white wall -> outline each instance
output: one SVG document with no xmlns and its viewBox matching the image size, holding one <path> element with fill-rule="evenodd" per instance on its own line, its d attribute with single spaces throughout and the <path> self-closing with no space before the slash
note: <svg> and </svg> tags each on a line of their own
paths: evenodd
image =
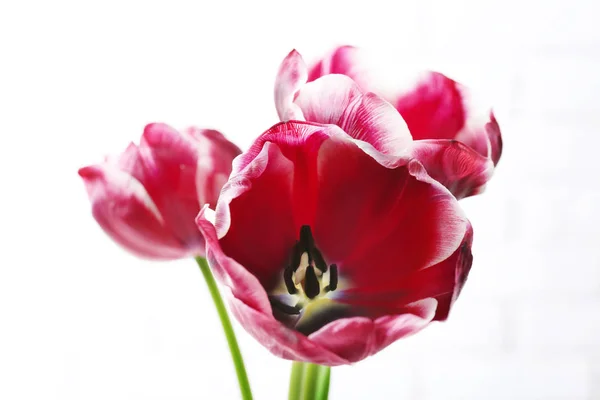
<svg viewBox="0 0 600 400">
<path fill-rule="evenodd" d="M 336 44 L 354 44 L 389 52 L 411 64 L 438 68 L 485 92 L 493 102 L 503 130 L 505 152 L 486 194 L 462 202 L 475 228 L 474 270 L 449 322 L 435 325 L 359 364 L 333 369 L 331 399 L 369 398 L 429 400 L 470 399 L 600 399 L 600 197 L 598 157 L 600 118 L 600 31 L 598 6 L 591 0 L 452 1 L 448 0 L 366 1 L 282 1 L 96 2 L 56 1 L 4 1 L 0 6 L 0 255 L 0 399 L 234 399 L 238 395 L 233 368 L 201 275 L 191 260 L 165 264 L 140 261 L 113 244 L 94 223 L 77 169 L 136 140 L 146 122 L 163 121 L 178 127 L 194 124 L 218 128 L 243 147 L 277 120 L 272 99 L 273 78 L 281 58 L 294 46 L 310 60 Z M 289 363 L 275 358 L 238 328 L 256 399 L 280 399 L 286 397 Z"/>
</svg>

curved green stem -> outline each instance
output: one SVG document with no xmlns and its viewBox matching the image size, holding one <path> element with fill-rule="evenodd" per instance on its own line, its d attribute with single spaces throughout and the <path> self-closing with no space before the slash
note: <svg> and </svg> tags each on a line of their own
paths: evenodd
<svg viewBox="0 0 600 400">
<path fill-rule="evenodd" d="M 292 368 L 290 378 L 289 390 L 288 395 L 288 400 L 301 400 L 302 396 L 303 382 L 305 370 L 305 363 L 296 361 L 292 362 Z"/>
<path fill-rule="evenodd" d="M 241 393 L 243 400 L 252 400 L 252 393 L 245 368 L 244 363 L 235 334 L 224 303 L 213 275 L 205 258 L 201 257 L 194 257 L 203 275 L 216 308 L 224 331 L 236 372 Z"/>
</svg>

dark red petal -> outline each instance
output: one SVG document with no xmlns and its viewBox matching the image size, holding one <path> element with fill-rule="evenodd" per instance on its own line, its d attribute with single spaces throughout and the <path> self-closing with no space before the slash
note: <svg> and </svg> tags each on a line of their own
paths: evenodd
<svg viewBox="0 0 600 400">
<path fill-rule="evenodd" d="M 471 248 L 473 233 L 470 223 L 461 244 L 451 256 L 435 265 L 424 269 L 419 270 L 401 278 L 388 280 L 369 287 L 363 285 L 343 291 L 337 300 L 369 313 L 369 315 L 380 315 L 400 313 L 408 304 L 412 304 L 432 297 L 438 301 L 434 319 L 443 320 L 447 318 L 450 308 L 458 296 L 466 280 L 472 264 Z"/>
<path fill-rule="evenodd" d="M 485 185 L 492 175 L 494 168 L 493 162 L 462 143 L 455 140 L 421 140 L 413 142 L 411 155 L 422 163 L 430 176 L 450 190 L 457 200 L 483 192 Z"/>
<path fill-rule="evenodd" d="M 398 280 L 417 270 L 434 265 L 450 256 L 460 244 L 468 223 L 455 198 L 438 183 L 432 180 L 417 161 L 412 161 L 408 166 L 399 164 L 395 167 L 385 168 L 377 161 L 354 146 L 327 143 L 323 145 L 320 154 L 319 178 L 319 194 L 315 230 L 315 240 L 328 262 L 338 264 L 340 277 L 349 278 L 353 285 L 364 287 L 374 286 L 390 280 Z"/>
<path fill-rule="evenodd" d="M 293 192 L 294 166 L 292 161 L 283 156 L 277 145 L 265 143 L 261 150 L 244 169 L 242 173 L 233 176 L 224 187 L 217 208 L 217 217 L 219 237 L 224 251 L 258 278 L 265 287 L 269 287 L 276 282 L 286 265 L 289 254 L 296 240 L 297 233 L 294 222 L 293 203 Z"/>
<path fill-rule="evenodd" d="M 405 120 L 414 139 L 454 139 L 465 124 L 466 117 L 461 93 L 458 83 L 440 73 L 434 72 L 428 72 L 415 88 L 408 92 L 400 95 L 396 101 L 395 106 Z"/>
</svg>

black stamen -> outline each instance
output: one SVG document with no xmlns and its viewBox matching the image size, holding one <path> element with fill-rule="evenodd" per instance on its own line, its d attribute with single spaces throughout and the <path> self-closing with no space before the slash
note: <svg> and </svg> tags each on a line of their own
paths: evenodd
<svg viewBox="0 0 600 400">
<path fill-rule="evenodd" d="M 338 274 L 337 265 L 333 263 L 330 267 L 329 278 L 329 284 L 326 288 L 326 291 L 332 291 L 336 290 L 338 282 Z"/>
<path fill-rule="evenodd" d="M 307 267 L 306 270 L 304 284 L 304 291 L 307 297 L 311 299 L 315 298 L 320 292 L 320 284 L 313 267 Z"/>
<path fill-rule="evenodd" d="M 270 305 L 271 303 L 272 308 L 282 312 L 289 315 L 296 315 L 300 314 L 301 308 L 297 306 L 291 306 L 282 302 L 279 300 L 275 298 L 271 297 L 269 297 Z"/>
<path fill-rule="evenodd" d="M 325 273 L 327 270 L 327 265 L 321 253 L 314 246 L 309 254 L 312 254 L 312 257 L 314 261 L 315 265 L 321 272 Z"/>
<path fill-rule="evenodd" d="M 314 247 L 314 242 L 310 226 L 308 225 L 303 225 L 300 230 L 300 243 L 303 249 L 303 251 L 308 251 Z"/>
<path fill-rule="evenodd" d="M 293 281 L 293 275 L 294 271 L 292 266 L 290 266 L 284 269 L 284 282 L 286 286 L 287 290 L 289 294 L 295 294 L 297 293 L 297 289 Z"/>
</svg>

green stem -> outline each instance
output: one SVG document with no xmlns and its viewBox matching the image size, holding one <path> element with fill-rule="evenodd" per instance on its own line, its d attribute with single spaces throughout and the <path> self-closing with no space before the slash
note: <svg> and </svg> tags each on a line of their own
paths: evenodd
<svg viewBox="0 0 600 400">
<path fill-rule="evenodd" d="M 305 363 L 296 361 L 292 362 L 292 368 L 290 378 L 289 390 L 288 395 L 288 400 L 301 400 L 302 396 L 303 381 L 305 370 Z"/>
<path fill-rule="evenodd" d="M 243 400 L 252 400 L 252 394 L 240 349 L 230 320 L 227 311 L 213 275 L 205 258 L 201 257 L 194 257 L 203 275 L 216 308 L 224 331 L 236 372 L 241 393 Z"/>
<path fill-rule="evenodd" d="M 321 369 L 320 365 L 309 363 L 307 363 L 305 367 L 304 379 L 304 383 L 302 392 L 304 400 L 315 400 L 316 391 L 319 377 Z"/>
<path fill-rule="evenodd" d="M 317 384 L 315 400 L 328 400 L 330 381 L 331 368 L 328 366 L 321 366 L 320 369 L 319 380 Z"/>
</svg>

